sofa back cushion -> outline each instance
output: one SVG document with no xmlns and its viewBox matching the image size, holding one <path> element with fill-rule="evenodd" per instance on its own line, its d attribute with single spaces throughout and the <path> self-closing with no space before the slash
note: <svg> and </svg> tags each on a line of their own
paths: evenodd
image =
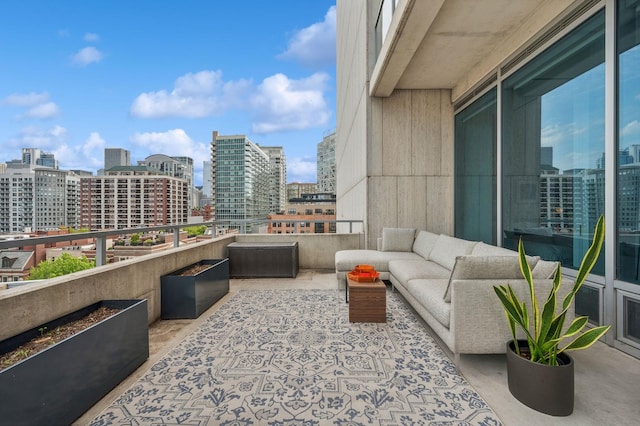
<svg viewBox="0 0 640 426">
<path fill-rule="evenodd" d="M 491 279 L 501 280 L 508 279 L 522 279 L 522 274 L 520 269 L 518 256 L 511 255 L 505 256 L 478 256 L 470 255 L 457 257 L 454 267 L 451 272 L 448 285 L 443 296 L 446 303 L 451 301 L 451 282 L 456 279 L 467 280 L 472 280 L 476 279 L 480 280 Z M 529 266 L 533 269 L 539 261 L 540 257 L 528 257 Z"/>
<path fill-rule="evenodd" d="M 473 249 L 471 254 L 475 256 L 504 256 L 517 255 L 517 252 L 506 248 L 487 244 L 481 241 L 476 244 Z"/>
<path fill-rule="evenodd" d="M 532 277 L 535 279 L 553 279 L 559 262 L 552 261 L 540 260 L 532 269 Z"/>
<path fill-rule="evenodd" d="M 418 232 L 418 233 L 413 244 L 412 251 L 419 255 L 425 259 L 429 259 L 429 255 L 434 247 L 439 235 L 426 231 L 422 230 Z"/>
<path fill-rule="evenodd" d="M 383 228 L 382 233 L 382 238 L 381 251 L 410 252 L 412 249 L 414 243 L 415 233 L 415 228 Z"/>
<path fill-rule="evenodd" d="M 428 260 L 435 262 L 449 270 L 453 269 L 457 256 L 470 255 L 473 248 L 478 242 L 469 241 L 442 234 L 438 236 L 433 248 L 429 254 Z"/>
</svg>

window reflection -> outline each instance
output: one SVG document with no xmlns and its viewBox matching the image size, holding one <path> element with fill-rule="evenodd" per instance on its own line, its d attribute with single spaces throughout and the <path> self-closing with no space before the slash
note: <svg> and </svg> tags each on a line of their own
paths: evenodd
<svg viewBox="0 0 640 426">
<path fill-rule="evenodd" d="M 528 254 L 562 262 L 563 266 L 577 269 L 582 258 L 591 241 L 592 233 L 599 216 L 604 213 L 604 98 L 604 11 L 595 15 L 511 76 L 503 83 L 503 180 L 502 185 L 504 246 L 516 249 L 518 241 L 521 237 Z M 604 275 L 604 255 L 592 272 Z"/>
</svg>

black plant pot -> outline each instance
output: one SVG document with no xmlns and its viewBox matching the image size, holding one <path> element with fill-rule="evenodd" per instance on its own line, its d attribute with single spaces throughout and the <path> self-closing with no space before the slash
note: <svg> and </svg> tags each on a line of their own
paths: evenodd
<svg viewBox="0 0 640 426">
<path fill-rule="evenodd" d="M 507 369 L 509 390 L 516 399 L 536 411 L 555 416 L 568 416 L 573 412 L 574 400 L 574 363 L 572 358 L 562 352 L 558 357 L 560 366 L 552 366 L 535 363 L 518 355 L 515 351 L 514 341 L 509 341 L 507 345 Z M 519 339 L 518 343 L 521 349 L 527 347 L 527 342 Z"/>
<path fill-rule="evenodd" d="M 64 425 L 72 423 L 139 367 L 149 356 L 147 300 L 109 300 L 102 301 L 18 335 L 0 342 L 0 353 L 5 353 L 13 350 L 40 334 L 42 327 L 52 330 L 56 327 L 81 318 L 102 306 L 120 309 L 117 313 L 39 352 L 0 372 L 0 425 Z"/>
<path fill-rule="evenodd" d="M 161 319 L 175 319 L 188 318 L 193 319 L 198 317 L 229 291 L 229 258 L 204 260 L 161 277 Z M 212 266 L 193 275 L 183 276 L 179 274 L 195 265 L 204 265 Z"/>
</svg>

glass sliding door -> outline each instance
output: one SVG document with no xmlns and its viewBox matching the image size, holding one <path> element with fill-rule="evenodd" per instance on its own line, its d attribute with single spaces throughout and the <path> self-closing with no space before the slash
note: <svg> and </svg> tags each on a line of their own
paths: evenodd
<svg viewBox="0 0 640 426">
<path fill-rule="evenodd" d="M 617 229 L 616 278 L 632 285 L 640 285 L 640 0 L 617 1 L 618 107 L 618 133 L 617 208 Z M 622 322 L 619 337 L 632 344 L 640 345 L 640 295 L 629 292 L 620 292 L 618 308 L 621 312 Z"/>
<path fill-rule="evenodd" d="M 502 92 L 502 201 L 503 246 L 515 249 L 521 237 L 528 255 L 538 255 L 547 260 L 561 261 L 564 267 L 577 269 L 591 241 L 593 230 L 599 215 L 604 214 L 605 90 L 605 66 L 604 11 L 600 11 L 503 81 Z M 604 254 L 592 272 L 604 276 Z"/>
<path fill-rule="evenodd" d="M 496 89 L 494 88 L 455 116 L 455 236 L 474 241 L 483 241 L 489 244 L 496 244 L 496 130 L 497 120 Z"/>
</svg>

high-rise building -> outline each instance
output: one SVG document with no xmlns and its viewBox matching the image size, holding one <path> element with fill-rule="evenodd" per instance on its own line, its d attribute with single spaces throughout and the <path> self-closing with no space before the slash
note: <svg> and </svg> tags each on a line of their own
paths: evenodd
<svg viewBox="0 0 640 426">
<path fill-rule="evenodd" d="M 229 221 L 228 227 L 251 233 L 266 225 L 270 205 L 269 194 L 269 184 L 271 180 L 271 164 L 268 155 L 263 151 L 245 135 L 237 135 L 221 136 L 216 130 L 212 134 L 211 148 L 212 176 L 214 207 L 213 213 L 215 220 Z"/>
<path fill-rule="evenodd" d="M 24 164 L 24 167 L 11 167 L 6 169 L 4 173 L 0 174 L 0 232 L 30 232 L 57 229 L 62 226 L 75 228 L 79 228 L 79 200 L 78 195 L 79 177 L 72 172 L 58 170 Z"/>
<path fill-rule="evenodd" d="M 269 147 L 259 146 L 269 157 L 271 165 L 271 180 L 269 188 L 269 195 L 270 205 L 269 212 L 272 213 L 284 212 L 286 201 L 286 157 L 282 147 Z"/>
<path fill-rule="evenodd" d="M 33 165 L 37 165 L 37 161 L 40 157 L 41 153 L 41 150 L 36 148 L 22 148 L 22 163 L 24 164 Z"/>
<path fill-rule="evenodd" d="M 125 149 L 119 148 L 105 148 L 104 153 L 104 170 L 106 171 L 113 167 L 118 166 L 131 166 L 130 151 Z"/>
<path fill-rule="evenodd" d="M 318 192 L 316 183 L 305 183 L 293 182 L 286 185 L 287 196 L 287 200 L 302 198 L 304 194 L 314 194 Z"/>
<path fill-rule="evenodd" d="M 323 139 L 317 146 L 317 188 L 318 192 L 335 194 L 336 190 L 336 158 L 335 154 L 336 138 L 335 131 L 333 133 L 326 135 Z"/>
<path fill-rule="evenodd" d="M 162 154 L 154 154 L 141 161 L 138 161 L 138 165 L 142 166 L 146 166 L 150 169 L 169 176 L 185 179 L 189 188 L 188 201 L 188 206 L 191 208 L 198 206 L 194 204 L 193 189 L 194 177 L 193 158 L 182 156 L 169 156 Z"/>
<path fill-rule="evenodd" d="M 144 166 L 111 167 L 104 176 L 86 177 L 81 178 L 80 202 L 81 210 L 81 226 L 91 230 L 112 229 L 120 229 L 143 226 L 150 226 L 187 223 L 189 210 L 187 202 L 188 190 L 186 180 L 161 174 Z"/>
<path fill-rule="evenodd" d="M 41 157 L 36 160 L 36 164 L 40 166 L 53 168 L 54 169 L 59 169 L 59 164 L 58 160 L 55 159 L 55 155 L 52 153 L 41 152 L 40 156 Z"/>
<path fill-rule="evenodd" d="M 202 190 L 203 198 L 210 198 L 213 192 L 212 185 L 212 175 L 213 171 L 212 166 L 212 161 L 203 161 L 203 185 Z"/>
</svg>

